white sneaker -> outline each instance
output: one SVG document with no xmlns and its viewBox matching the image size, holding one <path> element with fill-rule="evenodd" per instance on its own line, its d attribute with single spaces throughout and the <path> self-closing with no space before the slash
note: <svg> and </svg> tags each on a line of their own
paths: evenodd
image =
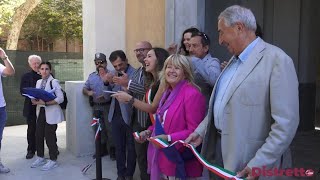
<svg viewBox="0 0 320 180">
<path fill-rule="evenodd" d="M 42 166 L 41 170 L 46 171 L 50 170 L 54 168 L 58 167 L 58 166 L 57 162 L 52 160 L 48 160 L 48 162 L 44 165 Z"/>
<path fill-rule="evenodd" d="M 0 173 L 6 173 L 10 172 L 10 169 L 6 167 L 0 162 Z"/>
<path fill-rule="evenodd" d="M 47 163 L 46 162 L 45 158 L 39 157 L 37 157 L 35 161 L 31 164 L 31 168 L 35 168 L 43 165 Z"/>
</svg>

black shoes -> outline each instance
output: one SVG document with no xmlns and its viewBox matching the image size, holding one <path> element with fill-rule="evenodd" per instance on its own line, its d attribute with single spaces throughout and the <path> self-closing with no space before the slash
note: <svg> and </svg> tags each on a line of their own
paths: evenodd
<svg viewBox="0 0 320 180">
<path fill-rule="evenodd" d="M 26 159 L 32 159 L 34 157 L 35 153 L 35 152 L 28 151 L 26 157 Z"/>
</svg>

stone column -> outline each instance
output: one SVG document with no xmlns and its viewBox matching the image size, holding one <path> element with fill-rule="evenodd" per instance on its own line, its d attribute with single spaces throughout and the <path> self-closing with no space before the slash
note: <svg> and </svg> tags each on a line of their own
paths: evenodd
<svg viewBox="0 0 320 180">
<path fill-rule="evenodd" d="M 108 58 L 112 51 L 119 49 L 125 50 L 125 0 L 82 0 L 83 6 L 83 58 L 84 80 L 87 80 L 89 74 L 96 70 L 93 60 L 95 52 L 103 52 Z M 65 87 L 68 98 L 68 106 L 66 111 L 67 131 L 66 129 L 67 143 L 67 149 L 77 156 L 81 156 L 93 154 L 95 149 L 93 133 L 90 125 L 92 118 L 92 109 L 88 103 L 88 98 L 82 94 L 82 90 L 84 82 L 82 81 L 67 81 Z M 108 68 L 113 69 L 112 65 L 108 61 Z"/>
<path fill-rule="evenodd" d="M 125 0 L 82 0 L 83 4 L 83 56 L 84 78 L 87 79 L 88 75 L 96 69 L 93 62 L 95 52 L 101 52 L 105 54 L 108 58 L 111 52 L 118 49 L 121 49 L 125 51 Z M 108 68 L 113 69 L 110 63 L 108 63 Z"/>
<path fill-rule="evenodd" d="M 170 43 L 174 42 L 178 44 L 180 44 L 181 39 L 183 31 L 191 26 L 196 27 L 202 31 L 204 30 L 205 20 L 205 0 L 166 0 L 166 10 L 165 15 L 166 13 L 165 42 L 167 48 Z"/>
</svg>

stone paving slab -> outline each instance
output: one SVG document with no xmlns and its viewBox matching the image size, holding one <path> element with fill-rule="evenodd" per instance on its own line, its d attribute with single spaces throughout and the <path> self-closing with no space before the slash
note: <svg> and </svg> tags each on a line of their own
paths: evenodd
<svg viewBox="0 0 320 180">
<path fill-rule="evenodd" d="M 81 169 L 85 166 L 93 161 L 92 156 L 82 157 L 76 157 L 72 154 L 66 148 L 66 138 L 65 131 L 66 127 L 65 122 L 58 125 L 57 133 L 58 143 L 60 154 L 58 158 L 59 166 L 53 170 L 47 171 L 41 171 L 40 168 L 30 168 L 31 163 L 34 161 L 35 157 L 30 160 L 25 159 L 27 144 L 26 137 L 27 127 L 26 125 L 6 127 L 4 131 L 4 134 L 2 142 L 2 148 L 1 153 L 2 161 L 6 166 L 10 168 L 11 172 L 7 174 L 0 174 L 0 180 L 69 180 L 89 180 L 95 178 L 95 164 L 88 171 L 86 175 L 81 174 Z M 106 177 L 112 179 L 116 179 L 116 165 L 115 161 L 111 161 L 108 156 L 102 158 L 103 177 Z M 48 151 L 49 150 L 45 149 L 45 157 L 48 158 Z"/>
</svg>

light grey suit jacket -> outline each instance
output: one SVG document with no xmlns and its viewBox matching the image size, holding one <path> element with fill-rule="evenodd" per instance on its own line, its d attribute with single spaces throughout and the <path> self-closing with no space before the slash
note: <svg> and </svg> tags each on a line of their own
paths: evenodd
<svg viewBox="0 0 320 180">
<path fill-rule="evenodd" d="M 284 156 L 296 132 L 299 121 L 298 81 L 292 59 L 284 52 L 280 49 L 259 39 L 259 41 L 256 45 L 246 61 L 240 65 L 234 77 L 225 93 L 225 101 L 221 103 L 223 111 L 222 126 L 221 145 L 224 167 L 229 170 L 236 172 L 241 170 L 245 167 L 260 167 L 264 166 L 271 167 L 281 167 L 281 156 Z M 210 99 L 208 115 L 195 131 L 204 137 L 203 143 L 202 154 L 209 162 L 213 162 L 215 150 L 216 129 L 214 124 L 213 115 L 214 89 Z"/>
<path fill-rule="evenodd" d="M 132 110 L 133 108 L 131 104 L 121 103 L 119 103 L 121 111 L 122 117 L 124 121 L 127 125 L 130 125 L 131 121 Z M 108 117 L 109 122 L 111 122 L 113 118 L 115 107 L 115 98 L 112 98 L 112 99 L 109 112 Z M 132 78 L 133 74 L 134 73 L 136 69 L 135 69 L 130 65 L 128 64 L 129 67 L 128 68 L 126 72 L 126 74 L 128 74 L 130 80 Z M 124 91 L 120 85 L 109 85 L 109 90 L 114 91 Z"/>
</svg>

